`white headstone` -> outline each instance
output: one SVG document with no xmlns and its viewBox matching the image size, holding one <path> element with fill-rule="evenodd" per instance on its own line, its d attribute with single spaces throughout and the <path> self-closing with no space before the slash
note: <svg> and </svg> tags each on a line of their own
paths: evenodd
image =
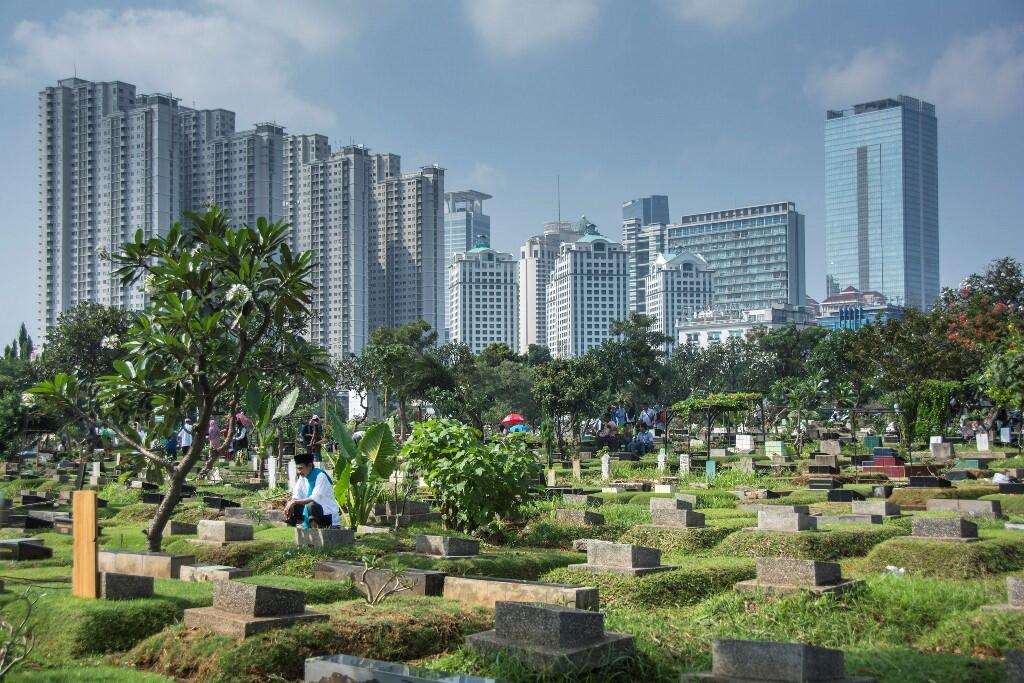
<svg viewBox="0 0 1024 683">
<path fill-rule="evenodd" d="M 296 465 L 294 459 L 288 461 L 287 469 L 288 473 L 288 482 L 289 490 L 294 489 L 297 477 L 297 470 Z"/>
<path fill-rule="evenodd" d="M 750 434 L 736 434 L 736 450 L 754 450 L 754 437 Z"/>
<path fill-rule="evenodd" d="M 931 436 L 930 439 L 930 445 L 933 444 L 939 444 L 943 443 L 943 437 L 941 436 Z"/>
<path fill-rule="evenodd" d="M 274 456 L 270 456 L 268 459 L 268 488 L 273 489 L 277 487 L 278 459 Z"/>
<path fill-rule="evenodd" d="M 659 472 L 664 472 L 666 467 L 666 461 L 667 457 L 666 452 L 663 447 L 658 454 L 657 464 Z"/>
<path fill-rule="evenodd" d="M 1005 444 L 1009 444 L 1011 441 L 1011 429 L 1008 427 L 1000 427 L 1000 439 L 1001 443 Z"/>
<path fill-rule="evenodd" d="M 251 468 L 254 473 L 258 473 L 259 471 L 260 460 L 258 455 L 252 454 L 250 457 Z"/>
<path fill-rule="evenodd" d="M 780 456 L 784 455 L 783 441 L 765 441 L 765 452 L 767 456 L 771 456 L 776 455 Z"/>
<path fill-rule="evenodd" d="M 679 476 L 681 477 L 690 473 L 690 455 L 685 453 L 679 455 Z"/>
<path fill-rule="evenodd" d="M 92 465 L 92 477 L 101 477 L 101 463 L 95 461 L 91 463 Z"/>
<path fill-rule="evenodd" d="M 601 458 L 602 480 L 610 480 L 610 456 L 607 452 Z"/>
<path fill-rule="evenodd" d="M 219 467 L 215 467 L 212 471 L 209 476 L 210 481 L 217 482 L 223 481 L 220 472 Z"/>
<path fill-rule="evenodd" d="M 987 432 L 980 432 L 976 434 L 976 442 L 977 450 L 983 452 L 989 451 L 989 437 Z"/>
</svg>

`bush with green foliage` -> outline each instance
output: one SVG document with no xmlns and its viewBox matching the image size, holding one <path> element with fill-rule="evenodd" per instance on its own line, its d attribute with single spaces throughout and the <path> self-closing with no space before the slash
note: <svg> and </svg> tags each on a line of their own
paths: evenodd
<svg viewBox="0 0 1024 683">
<path fill-rule="evenodd" d="M 530 481 L 540 476 L 541 467 L 522 439 L 514 435 L 495 439 L 489 444 L 482 444 L 479 432 L 455 420 L 439 419 L 415 424 L 411 436 L 402 449 L 403 455 L 424 479 L 437 498 L 443 522 L 447 528 L 470 532 L 494 527 L 498 517 L 509 517 L 517 513 L 527 498 Z"/>
<path fill-rule="evenodd" d="M 330 415 L 334 435 L 339 447 L 334 455 L 329 455 L 333 462 L 335 475 L 334 494 L 351 529 L 366 524 L 376 503 L 383 494 L 385 485 L 395 470 L 397 463 L 397 450 L 392 432 L 387 423 L 378 423 L 368 428 L 358 445 L 355 444 L 342 418 L 333 412 Z"/>
</svg>

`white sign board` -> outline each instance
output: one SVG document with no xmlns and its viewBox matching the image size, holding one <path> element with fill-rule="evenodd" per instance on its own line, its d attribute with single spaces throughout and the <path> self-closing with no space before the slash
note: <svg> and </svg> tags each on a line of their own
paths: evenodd
<svg viewBox="0 0 1024 683">
<path fill-rule="evenodd" d="M 976 434 L 976 446 L 978 451 L 985 452 L 989 451 L 989 437 L 987 432 L 980 432 Z"/>
<path fill-rule="evenodd" d="M 1008 427 L 1001 427 L 1000 430 L 1000 439 L 1001 443 L 1005 444 L 1009 444 L 1011 441 L 1011 429 Z"/>
<path fill-rule="evenodd" d="M 943 443 L 943 437 L 941 436 L 931 436 L 930 439 L 930 445 L 933 444 L 939 444 Z"/>
</svg>

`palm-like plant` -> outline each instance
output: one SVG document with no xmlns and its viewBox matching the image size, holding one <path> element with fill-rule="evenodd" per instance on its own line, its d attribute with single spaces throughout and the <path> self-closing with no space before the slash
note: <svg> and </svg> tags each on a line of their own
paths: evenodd
<svg viewBox="0 0 1024 683">
<path fill-rule="evenodd" d="M 398 452 L 391 429 L 387 423 L 378 423 L 367 429 L 361 440 L 356 444 L 344 421 L 332 411 L 329 415 L 335 440 L 338 446 L 334 455 L 329 455 L 335 474 L 334 493 L 350 527 L 354 528 L 367 522 L 377 501 L 383 494 L 385 485 L 395 470 Z"/>
</svg>

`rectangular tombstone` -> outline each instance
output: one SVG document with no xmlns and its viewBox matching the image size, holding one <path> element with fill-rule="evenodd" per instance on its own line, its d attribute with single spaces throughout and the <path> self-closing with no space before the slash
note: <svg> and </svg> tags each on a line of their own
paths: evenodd
<svg viewBox="0 0 1024 683">
<path fill-rule="evenodd" d="M 206 564 L 184 565 L 180 571 L 180 580 L 196 582 L 223 581 L 247 577 L 252 574 L 251 570 L 224 565 Z"/>
<path fill-rule="evenodd" d="M 841 569 L 839 563 L 808 560 L 763 557 L 757 559 L 757 579 L 764 582 L 781 584 L 819 586 L 837 582 L 841 580 Z"/>
<path fill-rule="evenodd" d="M 912 519 L 912 537 L 932 539 L 955 539 L 974 540 L 978 539 L 977 525 L 962 518 L 916 518 Z"/>
<path fill-rule="evenodd" d="M 783 443 L 782 441 L 765 441 L 765 452 L 766 456 L 784 456 L 785 454 Z"/>
<path fill-rule="evenodd" d="M 675 498 L 651 498 L 649 502 L 649 508 L 652 512 L 656 510 L 688 510 L 693 508 L 692 503 L 677 497 Z"/>
<path fill-rule="evenodd" d="M 902 513 L 899 505 L 885 501 L 875 501 L 852 501 L 852 513 L 864 515 L 880 515 L 885 517 L 894 516 L 898 516 Z"/>
<path fill-rule="evenodd" d="M 987 432 L 980 432 L 976 434 L 976 447 L 979 452 L 985 452 L 990 450 L 989 436 Z"/>
<path fill-rule="evenodd" d="M 100 572 L 99 577 L 99 591 L 102 598 L 107 600 L 134 599 L 152 597 L 154 584 L 153 577 Z"/>
<path fill-rule="evenodd" d="M 416 536 L 416 553 L 438 557 L 463 557 L 479 555 L 480 543 L 476 540 L 434 535 L 420 535 Z"/>
<path fill-rule="evenodd" d="M 192 523 L 183 522 L 175 520 L 170 520 L 168 524 L 168 533 L 171 535 L 193 535 L 197 533 L 198 529 L 197 525 Z"/>
<path fill-rule="evenodd" d="M 843 652 L 799 643 L 718 639 L 712 643 L 712 675 L 726 680 L 731 679 L 785 683 L 816 683 L 828 681 L 847 681 L 860 680 L 865 681 L 871 679 L 848 679 L 845 675 L 845 662 Z"/>
<path fill-rule="evenodd" d="M 198 536 L 200 541 L 215 542 L 226 542 L 249 541 L 253 540 L 253 526 L 249 524 L 244 524 L 214 520 L 200 520 L 197 525 Z"/>
<path fill-rule="evenodd" d="M 675 492 L 676 487 L 672 484 L 654 484 L 653 489 L 654 493 L 670 494 Z"/>
<path fill-rule="evenodd" d="M 838 456 L 825 454 L 815 454 L 814 459 L 814 465 L 830 468 L 833 470 L 838 470 L 839 468 Z"/>
<path fill-rule="evenodd" d="M 353 545 L 355 541 L 355 531 L 351 529 L 329 528 L 324 529 L 304 528 L 295 526 L 295 542 L 297 546 L 327 547 Z"/>
<path fill-rule="evenodd" d="M 710 457 L 715 458 L 723 458 L 728 456 L 727 449 L 713 448 L 710 451 Z"/>
<path fill-rule="evenodd" d="M 386 581 L 393 586 L 395 581 L 391 571 L 383 568 L 370 568 L 367 572 L 364 563 L 332 560 L 314 564 L 314 578 L 323 580 L 352 581 L 357 589 L 365 593 L 365 587 L 359 582 L 364 579 L 372 591 L 378 591 Z M 399 583 L 410 586 L 406 592 L 412 595 L 441 596 L 447 579 L 445 572 L 416 569 L 404 569 L 398 579 Z"/>
<path fill-rule="evenodd" d="M 755 449 L 754 437 L 750 434 L 736 434 L 736 449 L 739 451 L 751 451 Z"/>
<path fill-rule="evenodd" d="M 179 578 L 181 567 L 188 564 L 195 564 L 195 555 L 177 555 L 166 553 L 160 553 L 100 550 L 98 554 L 98 571 L 105 572 L 149 576 L 156 578 Z"/>
<path fill-rule="evenodd" d="M 736 463 L 735 467 L 738 471 L 751 474 L 754 473 L 754 463 L 753 458 L 747 457 L 743 457 Z"/>
<path fill-rule="evenodd" d="M 495 630 L 498 637 L 512 643 L 537 645 L 547 647 L 570 647 L 600 640 L 604 634 L 604 615 L 598 612 L 541 604 L 506 601 L 496 602 L 495 620 Z"/>
<path fill-rule="evenodd" d="M 931 499 L 926 502 L 926 510 L 931 511 L 957 512 L 963 516 L 993 519 L 1001 518 L 1001 505 L 999 501 L 985 500 L 955 499 Z"/>
<path fill-rule="evenodd" d="M 219 581 L 213 583 L 213 608 L 234 614 L 256 617 L 280 616 L 303 613 L 305 609 L 305 592 L 234 581 Z"/>
<path fill-rule="evenodd" d="M 590 507 L 594 507 L 601 506 L 603 503 L 602 499 L 595 496 L 582 494 L 562 494 L 562 503 L 569 505 L 582 505 Z"/>
<path fill-rule="evenodd" d="M 1008 577 L 1007 580 L 1008 604 L 1013 607 L 1024 609 L 1024 578 Z"/>
<path fill-rule="evenodd" d="M 588 510 L 576 509 L 559 509 L 555 511 L 555 518 L 557 522 L 564 524 L 579 526 L 596 525 L 602 525 L 606 522 L 603 515 Z"/>
<path fill-rule="evenodd" d="M 837 457 L 841 454 L 841 444 L 839 440 L 833 440 L 821 440 L 819 446 L 819 450 L 822 454 Z"/>
<path fill-rule="evenodd" d="M 305 659 L 304 682 L 309 683 L 322 683 L 326 681 L 344 681 L 354 683 L 499 683 L 493 679 L 450 673 L 399 663 L 382 661 L 347 655 L 324 656 Z"/>
<path fill-rule="evenodd" d="M 691 509 L 697 509 L 699 506 L 699 499 L 697 495 L 691 494 L 687 494 L 677 493 L 675 497 L 679 500 L 689 504 Z"/>
<path fill-rule="evenodd" d="M 758 531 L 776 531 L 789 532 L 812 531 L 817 530 L 817 520 L 813 517 L 800 513 L 787 513 L 777 514 L 762 509 L 758 514 Z"/>
<path fill-rule="evenodd" d="M 930 446 L 930 453 L 932 458 L 937 461 L 942 462 L 951 460 L 954 454 L 953 443 L 932 443 Z"/>
<path fill-rule="evenodd" d="M 592 541 L 587 547 L 588 559 L 588 564 L 603 566 L 631 568 L 641 568 L 656 567 L 660 565 L 661 555 L 660 549 L 627 544 L 599 541 Z"/>
<path fill-rule="evenodd" d="M 224 510 L 224 519 L 229 522 L 252 525 L 257 523 L 266 524 L 273 526 L 287 526 L 287 521 L 282 511 L 278 510 L 261 510 L 252 508 L 230 507 Z"/>
<path fill-rule="evenodd" d="M 651 511 L 652 525 L 655 526 L 675 528 L 701 528 L 705 526 L 705 518 L 704 514 L 687 509 L 665 509 L 655 509 Z"/>
<path fill-rule="evenodd" d="M 460 576 L 445 576 L 443 583 L 443 597 L 464 603 L 492 607 L 499 601 L 530 602 L 549 604 L 578 609 L 595 610 L 599 609 L 599 597 L 597 588 L 553 583 L 486 577 Z"/>
</svg>

